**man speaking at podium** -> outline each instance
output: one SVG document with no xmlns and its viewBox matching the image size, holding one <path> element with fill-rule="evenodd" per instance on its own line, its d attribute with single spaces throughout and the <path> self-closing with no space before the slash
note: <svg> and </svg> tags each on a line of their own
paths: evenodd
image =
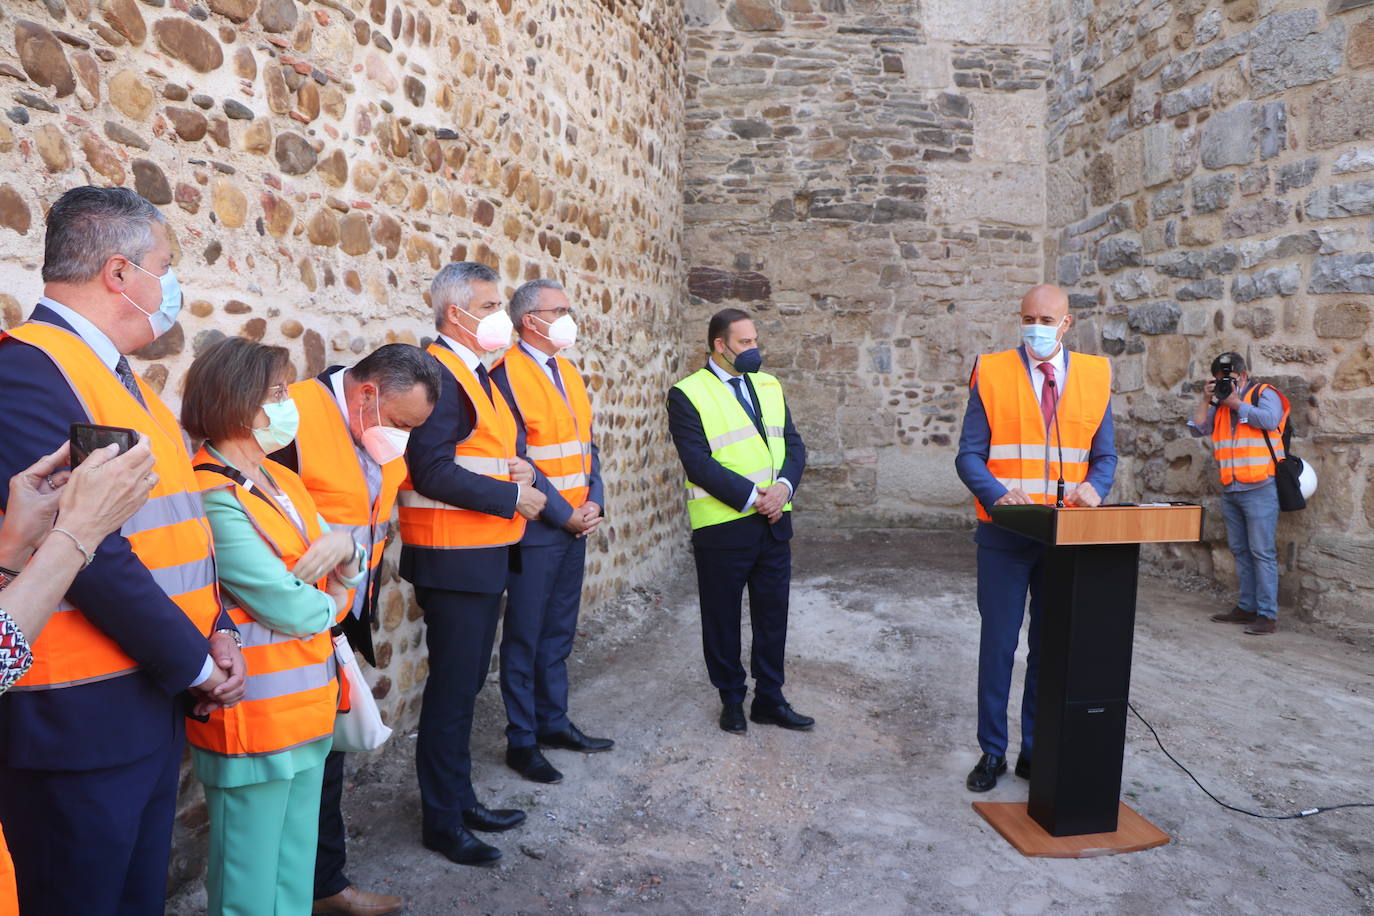
<svg viewBox="0 0 1374 916">
<path fill-rule="evenodd" d="M 1039 504 L 1097 507 L 1111 487 L 1117 462 L 1110 402 L 1111 372 L 1106 358 L 1068 352 L 1061 343 L 1073 321 L 1064 290 L 1044 284 L 1030 290 L 1020 304 L 1021 347 L 978 356 L 970 380 L 970 393 L 955 464 L 959 477 L 976 498 L 977 600 L 981 623 L 978 681 L 978 739 L 982 755 L 965 781 L 970 792 L 990 791 L 1007 768 L 1007 709 L 1013 664 L 1029 590 L 1030 606 L 1027 665 L 1022 702 L 1021 747 L 1014 772 L 1022 778 L 1030 778 L 1039 655 L 1039 628 L 1044 597 L 1041 576 L 1046 545 L 992 525 L 989 507 Z"/>
</svg>

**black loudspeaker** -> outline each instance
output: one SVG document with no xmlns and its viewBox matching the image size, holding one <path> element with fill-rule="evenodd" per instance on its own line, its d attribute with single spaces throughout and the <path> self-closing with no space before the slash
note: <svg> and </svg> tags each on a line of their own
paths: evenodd
<svg viewBox="0 0 1374 916">
<path fill-rule="evenodd" d="M 1041 620 L 1038 694 L 1028 812 L 1052 836 L 1116 831 L 1134 625 L 1138 545 L 1048 546 L 1041 585 L 1045 595 Z"/>
</svg>

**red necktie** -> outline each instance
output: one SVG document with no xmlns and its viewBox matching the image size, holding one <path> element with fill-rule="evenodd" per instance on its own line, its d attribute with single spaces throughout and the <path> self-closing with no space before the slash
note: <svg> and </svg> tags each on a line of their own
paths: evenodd
<svg viewBox="0 0 1374 916">
<path fill-rule="evenodd" d="M 1037 367 L 1045 377 L 1041 392 L 1040 407 L 1047 431 L 1049 430 L 1054 413 L 1057 396 L 1054 367 L 1048 362 L 1042 362 Z"/>
</svg>

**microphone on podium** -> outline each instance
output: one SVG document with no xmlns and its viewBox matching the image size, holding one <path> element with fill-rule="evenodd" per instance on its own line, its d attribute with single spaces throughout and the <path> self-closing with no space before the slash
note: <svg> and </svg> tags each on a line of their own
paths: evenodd
<svg viewBox="0 0 1374 916">
<path fill-rule="evenodd" d="M 1057 411 L 1059 396 L 1055 379 L 1048 378 L 1044 381 L 1054 392 L 1054 400 L 1050 420 L 1050 424 L 1055 430 L 1058 449 L 1058 471 L 1056 508 L 1065 508 L 1065 483 L 1063 475 L 1063 465 L 1062 436 L 1057 419 Z M 1049 445 L 1047 428 L 1047 453 Z"/>
</svg>

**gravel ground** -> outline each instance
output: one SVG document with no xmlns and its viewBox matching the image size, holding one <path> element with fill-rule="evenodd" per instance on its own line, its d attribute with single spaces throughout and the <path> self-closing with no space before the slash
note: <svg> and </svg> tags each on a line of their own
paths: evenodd
<svg viewBox="0 0 1374 916">
<path fill-rule="evenodd" d="M 474 749 L 479 796 L 491 807 L 517 806 L 530 812 L 526 826 L 492 837 L 506 855 L 494 869 L 456 867 L 421 846 L 411 733 L 354 766 L 344 804 L 350 825 L 351 878 L 361 886 L 408 895 L 414 916 L 460 913 L 1140 913 L 1374 913 L 1374 809 L 1350 809 L 1294 821 L 1259 820 L 1224 810 L 1209 800 L 1163 755 L 1139 720 L 1129 721 L 1123 780 L 1127 803 L 1173 838 L 1167 846 L 1129 855 L 1078 860 L 1024 859 L 969 807 L 972 800 L 1023 801 L 1028 784 L 1009 775 L 987 796 L 971 796 L 962 781 L 976 758 L 974 689 L 978 624 L 973 587 L 973 547 L 963 533 L 876 531 L 805 535 L 796 542 L 787 693 L 795 707 L 819 720 L 811 734 L 753 725 L 746 736 L 726 735 L 715 726 L 718 704 L 701 662 L 694 580 L 684 571 L 654 592 L 638 592 L 587 621 L 573 662 L 573 717 L 588 733 L 616 737 L 616 750 L 600 755 L 547 752 L 567 778 L 557 787 L 525 782 L 502 765 L 504 718 L 494 675 L 480 698 Z M 1143 569 L 1131 698 L 1173 751 L 1216 795 L 1237 806 L 1277 813 L 1355 800 L 1374 801 L 1367 760 L 1374 726 L 1374 677 L 1367 653 L 1283 620 L 1279 635 L 1257 639 L 1205 618 L 1227 602 L 1220 594 L 1159 584 Z M 168 912 L 190 915 L 204 905 L 198 892 L 174 903 Z"/>
</svg>

